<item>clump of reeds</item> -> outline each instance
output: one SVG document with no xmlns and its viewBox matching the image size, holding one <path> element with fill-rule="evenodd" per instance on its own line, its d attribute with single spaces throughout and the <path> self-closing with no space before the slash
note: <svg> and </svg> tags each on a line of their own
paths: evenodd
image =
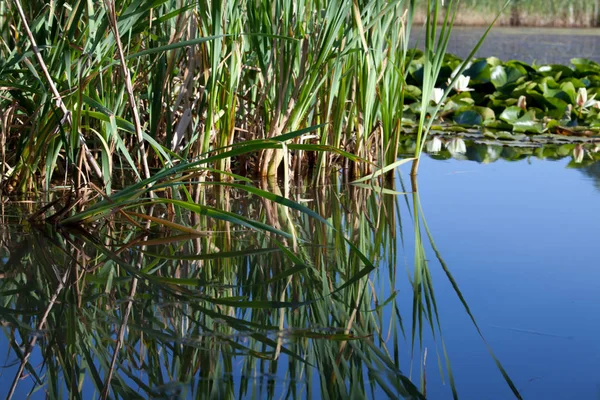
<svg viewBox="0 0 600 400">
<path fill-rule="evenodd" d="M 270 177 L 293 164 L 295 173 L 323 177 L 323 171 L 342 155 L 352 153 L 359 162 L 350 168 L 358 175 L 369 169 L 368 163 L 380 166 L 394 164 L 403 124 L 405 78 L 409 62 L 408 42 L 415 6 L 415 1 L 343 0 L 317 1 L 216 0 L 189 5 L 173 0 L 154 3 L 118 0 L 90 3 L 82 1 L 62 2 L 58 7 L 41 1 L 11 0 L 0 5 L 0 82 L 1 136 L 3 143 L 1 174 L 4 188 L 21 192 L 56 182 L 78 186 L 89 181 L 100 183 L 109 194 L 115 180 L 127 175 L 138 180 L 181 162 L 216 157 L 206 167 L 219 177 L 231 170 Z M 428 1 L 428 24 L 434 36 L 439 14 L 449 34 L 458 6 L 452 1 L 442 10 L 440 1 Z M 426 67 L 444 58 L 445 46 L 430 47 Z M 435 84 L 437 68 L 433 68 L 427 79 Z M 301 132 L 291 137 L 283 135 L 291 132 Z"/>
</svg>

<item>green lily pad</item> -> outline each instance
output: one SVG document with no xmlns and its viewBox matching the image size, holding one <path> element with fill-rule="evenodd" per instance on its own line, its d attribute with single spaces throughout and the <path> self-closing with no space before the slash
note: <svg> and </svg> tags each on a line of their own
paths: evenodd
<svg viewBox="0 0 600 400">
<path fill-rule="evenodd" d="M 561 82 L 563 85 L 567 83 L 571 83 L 576 91 L 577 90 L 580 88 L 583 88 L 587 86 L 581 80 L 574 77 L 568 77 L 570 78 L 563 79 Z"/>
<path fill-rule="evenodd" d="M 527 93 L 529 99 L 534 100 L 537 105 L 544 109 L 547 115 L 554 118 L 561 118 L 564 114 L 568 106 L 568 103 L 558 98 L 552 97 L 546 97 L 534 91 L 531 91 Z"/>
<path fill-rule="evenodd" d="M 489 129 L 482 129 L 482 131 L 481 132 L 484 138 L 495 139 L 497 139 L 497 132 L 493 131 Z"/>
<path fill-rule="evenodd" d="M 405 85 L 405 89 L 404 94 L 405 98 L 405 102 L 410 102 L 406 100 L 411 100 L 415 101 L 420 100 L 422 92 L 420 88 L 416 86 L 412 85 Z"/>
<path fill-rule="evenodd" d="M 512 124 L 507 123 L 501 120 L 494 120 L 490 121 L 484 121 L 484 125 L 486 128 L 498 130 L 507 130 L 512 129 Z"/>
<path fill-rule="evenodd" d="M 536 73 L 536 69 L 534 68 L 528 64 L 522 61 L 516 60 L 509 60 L 504 64 L 508 67 L 512 69 L 517 70 L 520 75 L 525 75 L 529 74 Z"/>
<path fill-rule="evenodd" d="M 542 133 L 544 129 L 542 123 L 536 120 L 535 111 L 531 110 L 525 112 L 520 108 L 516 106 L 512 106 L 506 108 L 499 117 L 502 120 L 512 125 L 514 131 L 517 132 Z"/>
<path fill-rule="evenodd" d="M 502 61 L 498 58 L 493 56 L 491 57 L 486 58 L 486 61 L 492 68 L 502 64 Z"/>
<path fill-rule="evenodd" d="M 491 69 L 490 78 L 491 81 L 495 88 L 500 88 L 507 84 L 508 82 L 508 75 L 505 69 L 502 65 L 498 65 Z"/>
<path fill-rule="evenodd" d="M 472 109 L 480 114 L 484 121 L 492 121 L 496 119 L 495 113 L 491 108 L 487 107 L 481 107 L 477 106 Z"/>
<path fill-rule="evenodd" d="M 540 133 L 544 132 L 543 124 L 540 122 L 535 120 L 535 114 L 532 112 L 528 112 L 513 124 L 513 129 L 515 132 Z"/>
<path fill-rule="evenodd" d="M 511 132 L 502 130 L 504 131 L 498 131 L 496 135 L 497 139 L 504 140 L 513 140 L 515 139 Z"/>
<path fill-rule="evenodd" d="M 554 64 L 546 65 L 540 66 L 537 70 L 538 73 L 544 76 L 548 76 L 552 77 L 557 80 L 561 78 L 569 77 L 573 76 L 574 72 L 572 69 L 566 66 L 562 65 Z"/>
<path fill-rule="evenodd" d="M 595 74 L 600 73 L 600 65 L 593 61 L 587 59 L 579 58 L 574 58 L 570 61 L 575 67 L 575 71 L 581 75 Z"/>
<path fill-rule="evenodd" d="M 502 120 L 512 125 L 513 124 L 518 120 L 523 113 L 523 111 L 520 107 L 514 106 L 510 106 L 512 107 L 507 107 L 501 114 L 499 117 Z"/>
<path fill-rule="evenodd" d="M 475 62 L 469 67 L 465 70 L 463 74 L 470 77 L 472 82 L 476 81 L 481 82 L 486 82 L 484 83 L 490 82 L 491 78 L 491 70 L 486 60 L 479 60 Z"/>
</svg>

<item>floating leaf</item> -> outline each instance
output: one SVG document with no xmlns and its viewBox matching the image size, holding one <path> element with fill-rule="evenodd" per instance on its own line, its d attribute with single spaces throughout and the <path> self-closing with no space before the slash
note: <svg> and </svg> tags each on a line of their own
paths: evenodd
<svg viewBox="0 0 600 400">
<path fill-rule="evenodd" d="M 491 81 L 493 85 L 497 88 L 501 88 L 502 87 L 508 83 L 508 76 L 505 69 L 502 65 L 498 65 L 492 69 L 491 72 Z"/>
</svg>

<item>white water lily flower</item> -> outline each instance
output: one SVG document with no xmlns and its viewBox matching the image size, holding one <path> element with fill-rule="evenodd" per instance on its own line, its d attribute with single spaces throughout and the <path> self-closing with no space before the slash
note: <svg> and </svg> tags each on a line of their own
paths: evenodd
<svg viewBox="0 0 600 400">
<path fill-rule="evenodd" d="M 431 140 L 426 143 L 426 148 L 428 153 L 438 153 L 441 151 L 442 147 L 442 140 L 437 136 L 433 136 Z"/>
<path fill-rule="evenodd" d="M 585 109 L 591 107 L 600 108 L 600 102 L 594 99 L 596 95 L 595 94 L 588 98 L 587 88 L 583 87 L 578 89 L 576 100 L 576 105 L 580 107 Z"/>
<path fill-rule="evenodd" d="M 446 143 L 446 147 L 451 154 L 465 154 L 466 152 L 466 145 L 463 139 L 459 138 L 453 138 L 448 142 Z"/>
<path fill-rule="evenodd" d="M 469 82 L 471 77 L 460 74 L 462 75 L 459 75 L 456 82 L 455 81 L 454 89 L 458 92 L 472 91 L 473 89 L 468 87 Z"/>
<path fill-rule="evenodd" d="M 573 152 L 574 163 L 581 163 L 583 160 L 585 153 L 585 151 L 582 145 L 581 144 L 577 144 L 574 149 Z"/>
<path fill-rule="evenodd" d="M 432 93 L 432 97 L 431 99 L 436 105 L 439 104 L 442 99 L 444 92 L 444 90 L 440 88 L 434 88 Z"/>
</svg>

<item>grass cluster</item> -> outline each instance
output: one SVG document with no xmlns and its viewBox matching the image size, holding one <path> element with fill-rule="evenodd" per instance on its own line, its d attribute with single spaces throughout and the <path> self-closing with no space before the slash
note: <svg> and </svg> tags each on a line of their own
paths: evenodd
<svg viewBox="0 0 600 400">
<path fill-rule="evenodd" d="M 55 180 L 77 185 L 90 180 L 103 186 L 108 193 L 119 174 L 127 172 L 129 177 L 148 178 L 157 170 L 181 162 L 213 157 L 242 145 L 248 146 L 235 157 L 217 157 L 206 167 L 227 173 L 236 162 L 236 171 L 264 176 L 276 174 L 283 164 L 302 175 L 311 167 L 312 177 L 319 179 L 340 153 L 327 150 L 342 150 L 381 166 L 394 163 L 403 122 L 405 84 L 410 60 L 406 55 L 416 1 L 351 0 L 253 1 L 248 0 L 189 3 L 172 0 L 149 2 L 138 0 L 75 1 L 54 3 L 13 0 L 0 4 L 1 173 L 5 188 L 25 193 L 42 181 L 47 188 Z M 425 87 L 434 87 L 458 5 L 450 1 L 443 10 L 440 1 L 427 1 L 429 11 Z M 354 167 L 358 173 L 366 164 L 361 162 Z M 289 132 L 301 132 L 291 138 L 284 135 Z"/>
</svg>

